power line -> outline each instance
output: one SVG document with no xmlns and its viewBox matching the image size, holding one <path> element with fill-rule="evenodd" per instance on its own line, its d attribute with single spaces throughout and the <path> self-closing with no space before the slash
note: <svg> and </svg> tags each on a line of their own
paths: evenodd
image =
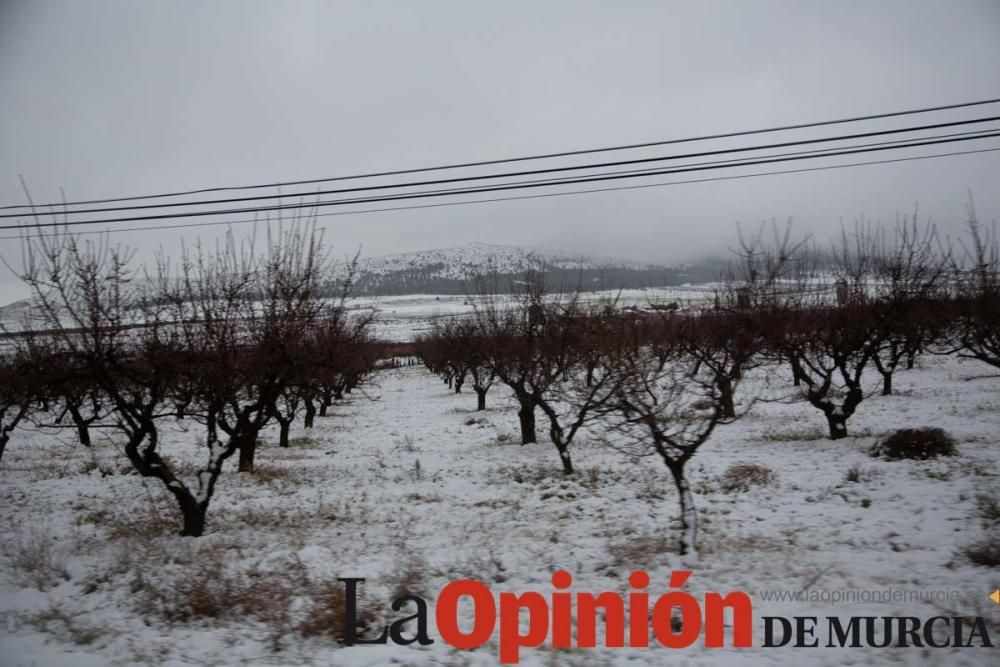
<svg viewBox="0 0 1000 667">
<path fill-rule="evenodd" d="M 604 172 L 595 176 L 601 176 L 600 180 L 609 180 L 605 177 L 628 174 L 638 177 L 741 166 L 782 161 L 773 158 L 793 158 L 793 156 L 804 156 L 798 159 L 818 158 L 841 155 L 844 148 L 827 148 L 814 150 L 780 153 L 762 156 L 769 159 L 749 161 L 745 158 L 690 163 L 666 170 L 659 168 L 652 168 Z M 939 135 L 924 138 L 928 140 L 952 137 L 966 137 L 970 140 L 1000 136 L 1000 127 L 987 130 Z M 506 182 L 503 186 L 554 185 L 561 185 L 578 181 L 570 181 L 565 178 L 553 178 Z M 853 145 L 845 148 L 857 149 L 875 146 L 884 146 L 888 149 L 895 148 L 901 149 L 923 144 L 913 144 L 911 139 Z M 469 192 L 471 188 L 451 188 L 425 191 L 429 195 L 463 194 Z M 355 203 L 363 203 L 367 200 L 361 199 Z M 704 169 L 694 169 L 694 167 L 704 167 Z M 849 151 L 855 153 L 865 151 Z"/>
<path fill-rule="evenodd" d="M 557 180 L 545 179 L 541 182 L 531 182 L 419 192 L 374 197 L 316 201 L 308 204 L 284 204 L 262 207 L 184 212 L 92 220 L 55 222 L 47 223 L 35 222 L 32 227 L 64 227 L 84 225 L 197 217 L 305 209 L 387 201 L 395 201 L 462 194 L 471 194 L 584 183 L 699 171 L 785 162 L 889 150 L 893 150 L 974 140 L 1000 136 L 1000 131 L 986 134 L 940 139 L 914 141 L 901 145 L 895 142 L 885 142 L 893 145 L 879 145 L 872 147 L 831 151 L 820 154 L 812 153 L 787 157 L 746 160 L 727 163 L 654 170 L 641 173 L 626 173 L 595 175 Z M 24 225 L 5 225 L 1 229 L 18 229 Z"/>
<path fill-rule="evenodd" d="M 215 187 L 146 195 L 39 204 L 40 207 L 57 207 L 175 197 L 216 192 L 271 188 L 400 175 L 529 161 L 652 147 L 787 131 L 881 119 L 994 104 L 1000 102 L 1000 97 L 982 100 L 827 120 L 748 130 L 744 130 L 674 139 L 515 157 L 438 165 L 434 166 L 292 181 L 277 182 L 265 184 Z M 18 209 L 31 208 L 31 205 L 4 205 L 0 209 Z"/>
<path fill-rule="evenodd" d="M 335 211 L 311 214 L 315 218 L 437 208 L 444 207 L 526 200 L 674 186 L 679 185 L 744 179 L 760 177 L 806 173 L 839 169 L 888 164 L 985 153 L 1000 152 L 1000 147 L 941 153 L 937 154 L 813 167 L 694 179 L 646 184 L 587 189 L 570 191 L 436 203 L 344 211 Z M 75 234 L 104 234 L 124 232 L 182 229 L 261 222 L 257 217 L 237 220 L 188 223 L 83 231 Z M 44 233 L 32 233 L 31 237 L 60 237 L 64 232 Z M 18 240 L 24 238 L 20 235 L 0 236 L 0 240 Z M 20 227 L 26 231 L 32 227 Z"/>
<path fill-rule="evenodd" d="M 410 187 L 417 187 L 574 171 L 651 163 L 728 154 L 743 153 L 780 148 L 809 145 L 962 126 L 991 122 L 1000 120 L 1000 115 L 981 118 L 875 131 L 727 149 L 721 149 L 691 153 L 597 163 L 492 174 L 391 184 L 374 185 L 316 191 L 217 199 L 70 210 L 65 206 L 58 207 L 58 214 L 72 215 L 121 211 L 157 209 L 223 204 L 302 197 L 316 197 L 324 195 L 391 190 Z M 0 218 L 23 218 L 24 213 L 0 213 Z"/>
</svg>

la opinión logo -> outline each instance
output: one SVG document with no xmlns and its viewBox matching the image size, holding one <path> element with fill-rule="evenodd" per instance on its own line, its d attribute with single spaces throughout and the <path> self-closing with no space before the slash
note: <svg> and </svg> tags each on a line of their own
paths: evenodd
<svg viewBox="0 0 1000 667">
<path fill-rule="evenodd" d="M 643 571 L 634 571 L 627 580 L 631 588 L 626 595 L 616 592 L 571 592 L 572 576 L 562 569 L 551 574 L 552 592 L 496 593 L 480 580 L 464 579 L 448 583 L 439 591 L 433 615 L 438 635 L 446 643 L 458 649 L 478 649 L 497 635 L 500 664 L 518 664 L 522 649 L 548 645 L 554 648 L 595 648 L 598 642 L 598 618 L 603 618 L 603 646 L 609 648 L 648 648 L 651 634 L 661 646 L 681 650 L 701 640 L 707 648 L 724 647 L 747 648 L 752 646 L 753 606 L 750 595 L 738 591 L 725 594 L 706 592 L 701 600 L 681 590 L 693 573 L 685 569 L 670 572 L 669 590 L 657 596 L 649 592 L 650 577 Z M 762 616 L 765 632 L 761 648 L 807 647 L 898 648 L 993 647 L 986 622 L 982 617 L 933 617 L 924 621 L 916 617 L 826 616 L 821 619 L 814 616 Z M 415 606 L 414 613 L 398 618 L 373 637 L 358 636 L 358 586 L 365 578 L 339 578 L 345 587 L 343 644 L 350 646 L 370 644 L 425 645 L 434 644 L 428 633 L 430 615 L 427 601 L 411 593 L 391 601 L 391 610 L 400 613 L 409 602 Z M 472 604 L 471 627 L 463 630 L 458 611 L 463 599 Z M 522 632 L 521 615 L 527 616 L 527 628 Z M 725 618 L 728 609 L 730 628 L 727 635 Z"/>
<path fill-rule="evenodd" d="M 684 649 L 704 637 L 705 647 L 723 647 L 725 640 L 725 610 L 731 610 L 732 626 L 729 646 L 748 647 L 752 645 L 752 600 L 745 592 L 705 593 L 703 601 L 688 593 L 674 589 L 654 597 L 647 590 L 651 579 L 644 571 L 633 572 L 628 579 L 631 589 L 625 596 L 617 592 L 569 592 L 573 577 L 561 569 L 551 575 L 552 592 L 495 593 L 483 582 L 467 579 L 447 583 L 438 594 L 433 616 L 438 633 L 445 643 L 460 649 L 476 649 L 498 634 L 499 660 L 502 664 L 519 664 L 521 649 L 539 647 L 548 641 L 553 648 L 593 648 L 597 646 L 598 613 L 604 614 L 604 647 L 649 647 L 650 632 L 663 647 Z M 415 605 L 415 613 L 392 621 L 377 637 L 361 638 L 357 632 L 358 586 L 364 578 L 339 578 L 345 586 L 345 645 L 372 644 L 428 645 L 435 641 L 428 636 L 428 604 L 417 595 L 407 595 L 393 600 L 390 608 L 398 613 L 409 601 Z M 462 630 L 459 620 L 459 603 L 466 597 L 473 604 L 472 629 Z M 691 571 L 680 570 L 671 572 L 668 585 L 672 589 L 681 588 L 691 576 Z M 522 612 L 527 612 L 527 630 L 522 633 L 520 619 Z M 416 634 L 407 636 L 405 627 L 411 623 L 416 623 Z"/>
</svg>

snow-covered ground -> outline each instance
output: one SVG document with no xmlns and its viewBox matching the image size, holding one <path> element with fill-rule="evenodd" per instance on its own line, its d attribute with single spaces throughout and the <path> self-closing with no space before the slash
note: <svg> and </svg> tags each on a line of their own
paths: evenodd
<svg viewBox="0 0 1000 667">
<path fill-rule="evenodd" d="M 430 331 L 435 319 L 472 314 L 476 303 L 484 297 L 459 295 L 414 294 L 410 295 L 350 297 L 345 302 L 345 307 L 354 314 L 372 313 L 376 314 L 373 330 L 378 339 L 393 342 L 409 342 L 419 335 Z M 581 302 L 589 304 L 614 303 L 620 307 L 647 307 L 651 305 L 664 305 L 676 302 L 684 308 L 711 303 L 716 285 L 712 284 L 684 285 L 686 286 L 583 292 L 578 296 Z M 48 328 L 48 323 L 43 319 L 26 319 L 29 310 L 23 301 L 0 308 L 0 332 L 16 332 L 24 329 L 27 321 L 37 328 Z M 495 297 L 499 304 L 515 305 L 515 296 L 502 294 Z M 566 294 L 549 294 L 546 298 L 555 300 L 571 298 Z M 75 325 L 67 320 L 65 325 Z"/>
<path fill-rule="evenodd" d="M 458 295 L 403 295 L 399 296 L 357 297 L 347 299 L 345 307 L 354 312 L 373 312 L 377 314 L 374 330 L 378 339 L 396 342 L 410 342 L 418 335 L 428 333 L 436 319 L 472 314 L 477 300 L 483 297 Z M 675 302 L 682 307 L 691 307 L 712 303 L 716 286 L 711 284 L 670 287 L 584 292 L 579 295 L 579 300 L 586 304 L 614 303 L 619 307 L 647 307 L 651 305 L 665 305 Z M 513 306 L 515 297 L 508 295 L 498 295 L 496 299 L 499 304 L 509 303 Z M 546 297 L 553 299 L 567 299 L 570 295 L 552 294 Z"/>
<path fill-rule="evenodd" d="M 225 471 L 210 514 L 210 534 L 198 539 L 175 537 L 176 518 L 162 488 L 128 473 L 111 433 L 88 451 L 74 444 L 70 433 L 16 432 L 0 465 L 0 611 L 0 665 L 496 665 L 496 640 L 472 652 L 455 651 L 440 641 L 427 647 L 365 646 L 342 648 L 320 631 L 324 590 L 339 577 L 366 577 L 361 606 L 381 618 L 397 618 L 387 604 L 400 591 L 416 592 L 431 601 L 448 581 L 467 577 L 483 580 L 495 591 L 550 591 L 549 574 L 559 568 L 573 573 L 575 591 L 626 591 L 631 570 L 648 570 L 653 592 L 668 592 L 667 574 L 683 562 L 674 552 L 676 497 L 666 469 L 655 459 L 630 460 L 607 444 L 615 437 L 596 428 L 573 447 L 578 474 L 564 478 L 555 449 L 547 442 L 520 447 L 514 403 L 499 386 L 490 392 L 487 412 L 476 413 L 474 394 L 457 395 L 418 366 L 377 375 L 376 385 L 340 404 L 310 432 L 299 431 L 291 449 L 275 448 L 276 434 L 268 431 L 254 476 Z M 754 600 L 754 616 L 892 616 L 979 615 L 990 619 L 993 641 L 1000 639 L 1000 609 L 986 597 L 1000 582 L 995 571 L 969 563 L 959 551 L 986 531 L 976 512 L 976 494 L 998 492 L 1000 381 L 985 365 L 948 358 L 924 358 L 917 369 L 898 373 L 896 396 L 867 398 L 850 424 L 853 436 L 835 443 L 825 439 L 822 415 L 803 401 L 758 403 L 743 420 L 720 428 L 689 466 L 701 522 L 701 559 L 685 589 L 700 599 L 703 591 L 746 591 Z M 689 649 L 524 649 L 522 665 L 676 664 L 681 665 L 997 665 L 1000 649 L 702 648 L 699 643 Z M 866 455 L 878 435 L 896 427 L 941 426 L 958 440 L 959 456 L 930 462 L 886 462 Z M 764 601 L 762 592 L 805 590 L 822 595 L 851 591 L 963 594 L 961 601 L 848 602 Z M 756 463 L 772 469 L 776 481 L 748 492 L 724 492 L 719 478 L 736 463 Z M 196 460 L 201 428 L 181 421 L 166 439 L 166 452 L 177 462 Z M 846 478 L 857 467 L 858 482 Z"/>
</svg>

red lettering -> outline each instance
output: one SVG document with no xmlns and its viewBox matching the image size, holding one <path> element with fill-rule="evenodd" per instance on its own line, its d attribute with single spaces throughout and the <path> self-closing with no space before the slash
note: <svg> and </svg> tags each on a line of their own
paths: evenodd
<svg viewBox="0 0 1000 667">
<path fill-rule="evenodd" d="M 483 583 L 473 580 L 460 580 L 449 583 L 440 590 L 435 611 L 437 629 L 443 641 L 457 648 L 468 649 L 476 648 L 486 642 L 492 636 L 496 621 L 496 612 L 495 601 L 489 588 Z M 458 626 L 457 609 L 459 599 L 464 596 L 472 597 L 474 605 L 472 631 L 463 634 Z"/>
<path fill-rule="evenodd" d="M 519 651 L 521 647 L 538 647 L 548 636 L 548 606 L 544 596 L 535 592 L 528 592 L 519 596 L 512 593 L 500 593 L 500 647 L 499 656 L 501 664 L 515 664 L 519 662 Z M 520 632 L 520 610 L 523 608 L 528 610 L 528 633 L 523 635 Z"/>
</svg>

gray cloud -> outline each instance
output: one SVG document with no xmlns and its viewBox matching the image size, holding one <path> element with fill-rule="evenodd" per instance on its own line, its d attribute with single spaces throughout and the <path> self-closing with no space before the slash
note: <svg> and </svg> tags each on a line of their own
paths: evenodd
<svg viewBox="0 0 1000 667">
<path fill-rule="evenodd" d="M 1000 91 L 1000 4 L 990 0 L 962 2 L 733 2 L 426 2 L 4 2 L 0 7 L 0 201 L 24 203 L 17 177 L 23 173 L 36 199 L 81 199 L 220 185 L 279 181 L 661 139 L 993 97 Z M 1000 156 L 991 154 L 814 173 L 496 204 L 325 218 L 329 237 L 341 253 L 381 254 L 483 241 L 657 261 L 675 261 L 722 250 L 734 240 L 734 224 L 793 216 L 801 232 L 823 233 L 859 216 L 889 221 L 919 202 L 921 211 L 952 233 L 959 228 L 967 188 L 974 192 L 982 218 L 993 219 L 1000 208 Z M 181 231 L 122 233 L 120 239 L 147 252 L 159 245 L 175 251 Z M 0 301 L 20 296 L 10 277 L 0 277 Z M 17 263 L 17 242 L 0 241 L 0 254 Z M 211 238 L 221 231 L 208 227 L 196 233 Z"/>
</svg>

